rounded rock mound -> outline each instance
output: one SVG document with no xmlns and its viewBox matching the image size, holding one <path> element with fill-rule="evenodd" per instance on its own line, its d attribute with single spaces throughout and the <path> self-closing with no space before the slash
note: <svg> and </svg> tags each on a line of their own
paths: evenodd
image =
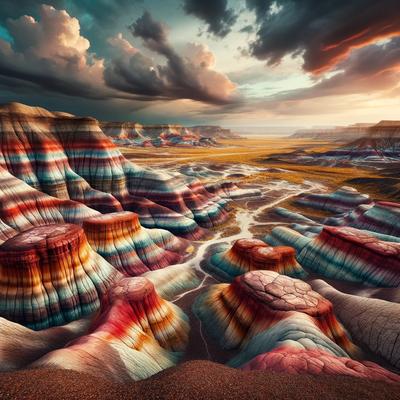
<svg viewBox="0 0 400 400">
<path fill-rule="evenodd" d="M 306 315 L 321 332 L 345 350 L 353 351 L 353 346 L 342 327 L 335 317 L 332 304 L 317 292 L 313 291 L 310 285 L 305 282 L 282 275 L 272 271 L 264 271 L 256 270 L 235 278 L 231 284 L 221 284 L 213 285 L 196 299 L 193 308 L 195 313 L 204 324 L 209 334 L 219 340 L 222 346 L 226 348 L 233 348 L 242 347 L 257 334 L 271 328 L 280 322 L 299 314 Z"/>
<path fill-rule="evenodd" d="M 93 312 L 99 308 L 101 297 L 109 287 L 120 275 L 108 262 L 92 250 L 81 227 L 71 224 L 52 224 L 32 228 L 17 235 L 3 243 L 0 247 L 0 316 L 28 327 L 37 330 L 64 324 L 80 318 Z"/>
<path fill-rule="evenodd" d="M 126 211 L 100 215 L 86 219 L 82 225 L 92 248 L 121 272 L 129 276 L 136 276 L 149 271 L 160 269 L 172 264 L 180 262 L 189 246 L 188 241 L 176 237 L 168 231 L 159 229 L 146 229 L 141 226 L 138 214 Z"/>
<path fill-rule="evenodd" d="M 268 270 L 278 272 L 278 273 L 294 277 L 302 277 L 306 275 L 305 271 L 301 267 L 296 260 L 296 252 L 292 247 L 282 246 L 272 247 L 260 240 L 254 239 L 239 239 L 234 243 L 232 247 L 225 245 L 220 246 L 215 253 L 211 255 L 207 261 L 202 264 L 204 268 L 215 275 L 222 280 L 230 282 L 236 277 L 250 271 L 257 270 Z"/>
<path fill-rule="evenodd" d="M 160 297 L 156 291 L 152 282 L 145 277 L 121 278 L 110 290 L 102 302 L 100 312 L 93 322 L 88 334 L 83 336 L 61 349 L 50 352 L 33 363 L 31 367 L 39 367 L 61 369 L 67 369 L 89 373 L 94 376 L 125 382 L 144 379 L 164 369 L 172 366 L 177 362 L 188 342 L 189 330 L 188 319 L 180 308 Z"/>
</svg>

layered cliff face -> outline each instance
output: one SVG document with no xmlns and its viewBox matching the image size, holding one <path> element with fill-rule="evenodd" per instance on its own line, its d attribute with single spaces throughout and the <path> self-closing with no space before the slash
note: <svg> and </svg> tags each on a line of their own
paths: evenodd
<svg viewBox="0 0 400 400">
<path fill-rule="evenodd" d="M 307 194 L 299 196 L 296 200 L 297 204 L 313 208 L 329 211 L 336 213 L 341 213 L 346 212 L 362 204 L 367 204 L 371 203 L 371 200 L 367 194 L 362 194 L 353 188 L 344 186 L 332 193 L 322 194 Z"/>
<path fill-rule="evenodd" d="M 33 188 L 60 199 L 77 201 L 101 212 L 112 212 L 124 210 L 138 212 L 143 226 L 165 228 L 181 235 L 193 237 L 201 237 L 201 231 L 198 226 L 212 227 L 215 221 L 224 219 L 223 202 L 199 184 L 187 186 L 178 175 L 170 175 L 138 167 L 126 160 L 101 130 L 97 121 L 91 118 L 79 118 L 13 103 L 0 109 L 0 128 L 2 135 L 2 141 L 0 147 L 0 167 Z"/>
<path fill-rule="evenodd" d="M 3 243 L 0 247 L 0 312 L 1 316 L 30 328 L 37 330 L 65 324 L 83 317 L 99 309 L 102 296 L 113 283 L 120 278 L 121 274 L 99 255 L 92 250 L 81 227 L 70 224 L 53 224 L 33 228 L 17 235 Z"/>
<path fill-rule="evenodd" d="M 194 303 L 193 310 L 200 319 L 210 335 L 218 340 L 222 347 L 232 349 L 247 346 L 252 339 L 262 332 L 268 332 L 280 323 L 288 319 L 299 316 L 307 321 L 306 325 L 301 323 L 296 329 L 302 332 L 302 327 L 311 323 L 312 327 L 337 345 L 348 351 L 353 351 L 354 347 L 341 326 L 334 316 L 332 304 L 310 288 L 310 285 L 300 280 L 287 277 L 271 271 L 253 271 L 237 277 L 231 284 L 221 284 L 210 286 L 207 291 L 198 297 Z M 275 328 L 280 332 L 281 328 Z"/>
<path fill-rule="evenodd" d="M 69 369 L 119 381 L 127 381 L 143 379 L 175 364 L 180 354 L 185 348 L 188 338 L 189 328 L 187 317 L 177 306 L 162 299 L 155 290 L 153 284 L 147 279 L 142 277 L 122 279 L 111 289 L 103 302 L 100 314 L 94 321 L 89 334 L 81 337 L 64 348 L 49 353 L 34 363 L 31 367 L 45 367 Z"/>
<path fill-rule="evenodd" d="M 26 183 L 11 174 L 0 166 L 0 241 L 2 242 L 20 232 L 35 226 L 56 223 L 61 223 L 65 222 L 79 224 L 85 219 L 99 214 L 99 212 L 75 201 L 59 199 L 48 195 L 33 188 Z"/>
<path fill-rule="evenodd" d="M 393 121 L 383 120 L 368 129 L 366 135 L 353 142 L 346 146 L 352 153 L 353 157 L 358 156 L 360 157 L 367 152 L 378 158 L 389 158 L 400 159 L 400 121 Z"/>
<path fill-rule="evenodd" d="M 400 367 L 400 353 L 399 334 L 400 324 L 398 316 L 400 315 L 400 304 L 377 299 L 347 294 L 341 292 L 335 289 L 322 280 L 317 280 L 312 282 L 313 289 L 327 297 L 333 303 L 340 319 L 355 340 L 359 343 L 367 347 L 373 353 L 386 359 L 389 363 L 398 368 Z"/>
<path fill-rule="evenodd" d="M 139 219 L 137 214 L 128 211 L 101 215 L 86 219 L 83 223 L 83 228 L 90 244 L 93 249 L 121 272 L 129 276 L 137 276 L 148 271 L 163 268 L 169 265 L 178 263 L 182 260 L 189 248 L 189 243 L 185 240 L 176 237 L 168 231 L 159 229 L 146 229 L 141 227 Z"/>
<path fill-rule="evenodd" d="M 331 128 L 318 128 L 304 129 L 296 131 L 291 137 L 295 139 L 307 139 L 337 141 L 342 141 L 346 142 L 355 140 L 364 136 L 368 131 L 372 124 L 366 123 L 357 123 L 352 125 L 346 126 L 339 126 Z"/>
<path fill-rule="evenodd" d="M 223 281 L 229 282 L 236 277 L 250 271 L 257 270 L 267 270 L 290 276 L 299 277 L 305 276 L 305 272 L 297 262 L 295 256 L 295 249 L 285 246 L 271 247 L 261 240 L 251 239 L 238 239 L 231 248 L 228 244 L 219 246 L 208 258 L 202 265 L 203 268 L 215 275 Z"/>
<path fill-rule="evenodd" d="M 195 133 L 207 138 L 216 139 L 226 139 L 239 138 L 240 136 L 234 133 L 229 129 L 214 125 L 200 125 L 198 126 L 193 126 L 189 127 L 190 130 Z"/>
<path fill-rule="evenodd" d="M 306 269 L 327 277 L 353 282 L 359 282 L 366 285 L 375 286 L 398 287 L 400 283 L 400 243 L 381 240 L 371 233 L 348 227 L 336 227 L 324 226 L 321 232 L 313 237 L 307 237 L 298 232 L 286 227 L 280 227 L 274 228 L 270 236 L 266 238 L 267 242 L 273 245 L 281 244 L 293 246 L 297 251 L 297 260 Z"/>
</svg>

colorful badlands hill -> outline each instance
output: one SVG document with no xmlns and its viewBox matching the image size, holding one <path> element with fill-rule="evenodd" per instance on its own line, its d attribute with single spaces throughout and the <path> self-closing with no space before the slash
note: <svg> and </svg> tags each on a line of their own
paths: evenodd
<svg viewBox="0 0 400 400">
<path fill-rule="evenodd" d="M 89 329 L 89 333 L 72 342 L 66 347 L 49 353 L 33 363 L 32 367 L 68 369 L 88 373 L 95 376 L 122 382 L 127 382 L 146 378 L 164 369 L 174 365 L 185 348 L 188 340 L 189 326 L 187 317 L 177 306 L 162 299 L 155 290 L 153 285 L 148 279 L 141 277 L 123 279 L 113 286 L 102 303 L 100 312 Z"/>
<path fill-rule="evenodd" d="M 141 227 L 139 219 L 137 214 L 126 211 L 100 215 L 83 220 L 83 228 L 90 244 L 93 249 L 121 272 L 129 276 L 137 276 L 150 270 L 160 269 L 172 264 L 180 262 L 189 248 L 189 244 L 186 240 L 177 238 L 168 231 L 159 229 L 148 229 Z"/>
<path fill-rule="evenodd" d="M 30 107 L 15 103 L 0 107 L 0 130 L 2 137 L 0 148 L 0 171 L 5 180 L 14 178 L 23 181 L 36 191 L 28 193 L 12 192 L 7 195 L 18 199 L 22 196 L 29 206 L 36 201 L 32 198 L 37 190 L 62 200 L 74 200 L 100 212 L 133 211 L 138 213 L 142 224 L 147 227 L 164 228 L 183 236 L 197 238 L 203 235 L 199 225 L 208 228 L 225 219 L 227 213 L 222 209 L 227 202 L 208 192 L 199 182 L 193 182 L 187 185 L 182 177 L 176 174 L 171 175 L 136 166 L 124 158 L 115 146 L 100 129 L 98 121 L 92 118 L 81 118 L 62 113 L 53 113 L 41 108 Z M 26 206 L 18 208 L 15 213 L 27 214 Z M 13 176 L 3 174 L 3 169 Z M 15 182 L 11 182 L 13 186 L 18 186 Z"/>
<path fill-rule="evenodd" d="M 372 203 L 368 195 L 359 193 L 355 188 L 344 186 L 332 193 L 322 194 L 307 194 L 299 196 L 296 200 L 297 204 L 313 208 L 329 211 L 336 213 L 341 213 L 346 212 L 362 204 Z"/>
<path fill-rule="evenodd" d="M 194 310 L 206 328 L 208 334 L 219 340 L 220 345 L 231 349 L 240 348 L 240 352 L 228 364 L 234 367 L 241 367 L 244 371 L 261 370 L 294 374 L 339 375 L 346 375 L 390 382 L 400 382 L 400 377 L 372 362 L 353 361 L 349 355 L 357 355 L 358 351 L 333 313 L 333 305 L 310 287 L 307 283 L 268 271 L 254 271 L 238 277 L 230 285 L 224 284 L 214 285 L 196 299 Z"/>
<path fill-rule="evenodd" d="M 217 145 L 216 139 L 220 138 L 216 130 L 214 136 L 210 134 L 210 130 L 205 128 L 204 136 L 202 131 L 202 127 L 197 127 L 193 130 L 180 125 L 143 125 L 133 122 L 101 122 L 100 126 L 104 133 L 112 139 L 114 143 L 123 146 L 156 147 L 162 147 L 177 146 L 186 147 L 213 146 Z"/>
<path fill-rule="evenodd" d="M 313 288 L 327 298 L 333 303 L 338 316 L 346 328 L 357 342 L 366 347 L 373 353 L 383 358 L 397 368 L 400 368 L 400 345 L 399 341 L 400 323 L 400 304 L 378 299 L 347 294 L 340 292 L 322 280 L 316 280 L 311 283 Z"/>
<path fill-rule="evenodd" d="M 355 228 L 367 230 L 387 235 L 400 236 L 400 203 L 386 202 L 375 202 L 377 203 L 363 204 L 343 215 L 335 217 L 331 217 L 325 220 L 326 224 L 331 225 L 350 226 Z"/>
<path fill-rule="evenodd" d="M 298 262 L 306 269 L 326 277 L 365 284 L 371 286 L 398 287 L 400 283 L 400 243 L 381 240 L 374 235 L 364 231 L 348 227 L 336 227 L 324 226 L 321 232 L 313 237 L 307 237 L 292 229 L 285 227 L 278 227 L 273 229 L 271 234 L 264 239 L 271 245 L 287 245 L 292 246 L 296 249 Z"/>
<path fill-rule="evenodd" d="M 121 277 L 120 273 L 90 247 L 82 228 L 76 225 L 66 224 L 55 224 L 42 226 L 30 229 L 13 237 L 0 245 L 0 315 L 10 320 L 36 330 L 62 325 L 81 318 L 94 312 L 99 309 L 101 300 L 108 288 Z"/>
<path fill-rule="evenodd" d="M 291 317 L 303 317 L 326 336 L 343 348 L 349 351 L 353 351 L 353 346 L 333 313 L 332 304 L 310 288 L 310 285 L 300 280 L 291 278 L 271 271 L 252 271 L 235 278 L 232 283 L 212 285 L 196 299 L 193 309 L 206 328 L 208 333 L 219 341 L 220 345 L 227 349 L 242 348 L 255 336 L 261 332 L 270 330 L 277 324 Z"/>
<path fill-rule="evenodd" d="M 202 268 L 211 273 L 217 276 L 220 280 L 230 282 L 236 277 L 250 271 L 257 270 L 268 270 L 295 277 L 302 277 L 306 274 L 297 262 L 295 256 L 295 251 L 293 248 L 284 246 L 272 247 L 260 240 L 254 239 L 238 239 L 231 248 L 228 244 L 221 245 L 211 253 L 207 260 L 202 264 Z"/>
</svg>

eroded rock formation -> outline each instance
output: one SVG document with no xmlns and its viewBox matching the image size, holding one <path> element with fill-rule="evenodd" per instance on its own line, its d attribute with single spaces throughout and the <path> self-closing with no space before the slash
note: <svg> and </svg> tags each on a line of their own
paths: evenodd
<svg viewBox="0 0 400 400">
<path fill-rule="evenodd" d="M 383 201 L 370 204 L 361 205 L 342 216 L 328 218 L 325 222 L 330 225 L 341 225 L 354 227 L 359 229 L 363 229 L 389 235 L 400 236 L 400 203 L 386 202 Z"/>
<path fill-rule="evenodd" d="M 148 271 L 163 268 L 171 264 L 175 264 L 182 260 L 189 246 L 188 242 L 182 239 L 179 239 L 168 231 L 159 229 L 146 229 L 141 227 L 139 219 L 137 214 L 125 211 L 126 212 L 111 213 L 97 216 L 87 219 L 82 223 L 88 240 L 93 249 L 121 272 L 129 276 L 137 276 Z"/>
<path fill-rule="evenodd" d="M 283 227 L 274 228 L 270 236 L 265 240 L 272 245 L 291 245 L 296 249 L 298 262 L 306 269 L 330 278 L 341 279 L 347 281 L 358 282 L 372 286 L 398 287 L 400 283 L 400 243 L 381 240 L 376 236 L 364 231 L 348 227 L 336 227 L 324 226 L 322 230 L 318 235 L 311 238 L 289 228 Z"/>
<path fill-rule="evenodd" d="M 311 289 L 310 285 L 300 280 L 287 277 L 271 271 L 253 271 L 237 277 L 231 284 L 219 284 L 210 286 L 207 291 L 198 297 L 194 304 L 193 309 L 206 328 L 208 333 L 219 341 L 220 345 L 229 349 L 242 347 L 258 334 L 271 329 L 280 322 L 298 314 L 305 314 L 307 319 L 311 319 L 314 327 L 324 336 L 335 342 L 343 348 L 353 352 L 353 346 L 340 324 L 334 316 L 332 304 L 316 292 Z"/>
<path fill-rule="evenodd" d="M 296 203 L 305 206 L 338 213 L 342 213 L 350 210 L 362 204 L 369 204 L 371 201 L 368 195 L 359 193 L 356 189 L 350 187 L 344 186 L 332 193 L 322 194 L 307 194 L 299 196 L 296 200 Z"/>
<path fill-rule="evenodd" d="M 111 289 L 102 304 L 101 312 L 94 322 L 88 334 L 71 343 L 66 347 L 49 353 L 34 363 L 32 367 L 47 367 L 69 369 L 119 381 L 126 381 L 144 379 L 162 370 L 175 364 L 180 354 L 185 348 L 188 338 L 189 327 L 187 317 L 177 306 L 162 299 L 156 292 L 153 285 L 148 279 L 141 277 L 134 278 L 123 278 Z"/>
<path fill-rule="evenodd" d="M 312 282 L 312 287 L 328 299 L 333 303 L 338 316 L 355 341 L 359 344 L 365 346 L 373 353 L 386 359 L 389 363 L 398 368 L 400 367 L 400 344 L 399 340 L 400 324 L 400 304 L 378 299 L 358 296 L 344 293 L 337 290 L 322 280 L 316 280 Z"/>
<path fill-rule="evenodd" d="M 227 244 L 223 244 L 216 249 L 202 265 L 203 268 L 212 273 L 222 280 L 229 282 L 236 277 L 250 271 L 257 270 L 268 270 L 277 272 L 288 276 L 301 277 L 306 274 L 297 262 L 295 256 L 295 249 L 285 246 L 271 247 L 261 240 L 253 239 L 239 239 L 234 243 L 232 247 Z"/>
<path fill-rule="evenodd" d="M 11 103 L 0 108 L 0 130 L 2 134 L 2 141 L 0 145 L 0 167 L 4 169 L 33 188 L 63 200 L 74 200 L 85 204 L 101 212 L 112 212 L 124 210 L 138 212 L 143 226 L 165 228 L 184 236 L 199 237 L 202 233 L 198 226 L 211 227 L 226 216 L 222 207 L 227 202 L 208 192 L 200 183 L 187 185 L 178 174 L 172 175 L 136 166 L 125 159 L 116 147 L 101 130 L 97 121 L 92 118 L 81 118 L 59 113 L 52 113 L 44 109 L 25 106 L 17 103 Z"/>
<path fill-rule="evenodd" d="M 92 250 L 81 227 L 70 224 L 53 224 L 33 228 L 17 235 L 3 243 L 0 247 L 0 316 L 33 329 L 38 330 L 64 324 L 78 319 L 99 309 L 101 298 L 107 290 L 122 275 L 99 255 Z"/>
</svg>

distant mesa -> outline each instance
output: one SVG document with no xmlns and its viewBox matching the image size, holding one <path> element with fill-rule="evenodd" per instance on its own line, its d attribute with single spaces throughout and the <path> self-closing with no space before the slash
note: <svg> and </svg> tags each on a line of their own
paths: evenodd
<svg viewBox="0 0 400 400">
<path fill-rule="evenodd" d="M 292 317 L 303 318 L 323 335 L 340 347 L 348 351 L 353 351 L 354 347 L 334 315 L 332 304 L 320 295 L 311 289 L 310 285 L 301 280 L 295 279 L 270 271 L 252 271 L 235 278 L 232 283 L 212 285 L 202 294 L 197 298 L 192 308 L 202 322 L 208 333 L 218 341 L 222 347 L 229 349 L 244 348 L 257 335 L 263 332 L 267 332 L 280 322 Z"/>
<path fill-rule="evenodd" d="M 219 127 L 221 126 L 213 125 L 199 125 L 197 126 L 192 126 L 188 128 L 191 131 L 202 136 L 207 138 L 218 139 L 225 139 L 240 138 L 240 135 L 233 133 L 230 129 Z"/>
<path fill-rule="evenodd" d="M 392 365 L 399 369 L 400 366 L 400 346 L 398 338 L 399 336 L 400 322 L 398 317 L 400 312 L 400 304 L 378 299 L 358 296 L 343 293 L 321 280 L 311 282 L 313 288 L 327 298 L 333 303 L 338 316 L 348 331 L 356 341 L 367 348 L 374 354 L 382 357 Z"/>
<path fill-rule="evenodd" d="M 300 205 L 336 213 L 341 213 L 346 212 L 362 204 L 368 204 L 372 201 L 368 195 L 359 193 L 355 188 L 344 186 L 332 193 L 314 194 L 304 194 L 296 198 L 295 202 Z"/>
<path fill-rule="evenodd" d="M 92 250 L 81 227 L 70 224 L 56 224 L 36 227 L 20 233 L 3 243 L 0 247 L 0 315 L 10 320 L 36 330 L 62 325 L 81 318 L 98 310 L 102 296 L 115 281 L 121 277 L 120 273 L 99 255 Z"/>
<path fill-rule="evenodd" d="M 222 139 L 237 138 L 229 129 L 224 129 L 218 126 L 197 126 L 188 128 L 181 125 L 172 124 L 148 125 L 144 125 L 134 122 L 101 122 L 100 126 L 104 133 L 112 139 L 114 143 L 121 146 L 146 147 L 169 147 L 173 146 L 182 147 L 200 147 L 218 146 L 217 140 Z"/>
<path fill-rule="evenodd" d="M 15 186 L 13 204 L 27 203 L 32 208 L 37 202 L 33 196 L 44 197 L 39 191 L 59 200 L 80 203 L 90 207 L 89 211 L 82 209 L 73 211 L 67 208 L 77 208 L 76 203 L 66 203 L 65 215 L 58 215 L 63 208 L 61 202 L 51 214 L 37 211 L 38 219 L 35 224 L 58 222 L 78 222 L 74 216 L 78 212 L 95 215 L 94 210 L 104 213 L 130 211 L 138 213 L 142 225 L 146 227 L 167 229 L 178 235 L 198 239 L 205 233 L 202 227 L 209 228 L 222 221 L 227 217 L 223 209 L 227 201 L 207 191 L 200 183 L 187 185 L 183 177 L 176 174 L 168 174 L 137 166 L 126 160 L 115 146 L 100 128 L 98 121 L 92 118 L 75 117 L 68 114 L 50 112 L 39 107 L 30 107 L 16 103 L 0 106 L 0 129 L 2 136 L 0 147 L 0 172 L 6 184 Z M 6 210 L 4 219 L 0 212 L 0 217 L 4 223 L 17 231 L 29 227 L 26 222 L 21 228 L 19 220 L 12 220 L 15 211 Z M 30 217 L 22 205 L 18 209 L 22 216 L 21 222 Z M 29 187 L 20 186 L 20 181 L 25 182 Z M 55 202 L 46 197 L 45 202 Z"/>
<path fill-rule="evenodd" d="M 208 259 L 202 264 L 203 268 L 223 281 L 232 281 L 235 277 L 254 270 L 267 270 L 294 277 L 304 277 L 306 274 L 296 260 L 295 255 L 295 249 L 285 246 L 271 247 L 261 240 L 253 239 L 238 239 L 231 248 L 228 244 L 222 245 L 209 255 Z"/>
<path fill-rule="evenodd" d="M 314 163 L 325 165 L 332 165 L 339 166 L 348 164 L 350 162 L 365 165 L 387 164 L 400 161 L 400 121 L 387 121 L 383 120 L 376 124 L 368 126 L 364 126 L 360 125 L 357 134 L 352 133 L 353 129 L 346 131 L 346 135 L 335 135 L 341 130 L 318 131 L 314 132 L 317 139 L 322 140 L 339 140 L 347 143 L 335 149 L 319 153 L 306 153 L 297 155 L 298 160 L 307 163 Z M 314 136 L 307 133 L 298 132 L 291 137 L 298 138 L 311 138 Z"/>
<path fill-rule="evenodd" d="M 328 141 L 346 141 L 348 142 L 362 137 L 367 134 L 368 130 L 374 124 L 368 123 L 357 123 L 352 125 L 347 126 L 327 127 L 313 127 L 315 128 L 297 130 L 291 137 L 297 139 L 310 139 Z"/>
<path fill-rule="evenodd" d="M 168 231 L 159 229 L 147 229 L 142 227 L 137 214 L 127 211 L 122 212 L 111 213 L 86 219 L 83 223 L 83 228 L 90 244 L 93 249 L 123 274 L 130 276 L 137 276 L 149 271 L 159 269 L 180 262 L 186 254 L 189 244 L 186 240 L 178 238 L 173 235 Z"/>
<path fill-rule="evenodd" d="M 313 237 L 305 236 L 295 230 L 285 227 L 276 227 L 266 239 L 267 243 L 274 245 L 287 245 L 292 246 L 296 249 L 298 262 L 306 269 L 326 277 L 365 284 L 370 286 L 385 287 L 398 287 L 400 283 L 400 244 L 381 240 L 376 235 L 350 227 L 340 227 L 324 226 L 320 233 Z"/>
<path fill-rule="evenodd" d="M 100 313 L 93 323 L 89 333 L 72 342 L 66 347 L 50 352 L 32 364 L 32 367 L 68 369 L 122 382 L 144 379 L 166 368 L 173 366 L 178 360 L 181 353 L 185 348 L 188 340 L 189 326 L 187 317 L 177 306 L 161 298 L 156 292 L 153 285 L 148 279 L 141 277 L 122 279 L 111 289 L 103 302 Z"/>
</svg>

